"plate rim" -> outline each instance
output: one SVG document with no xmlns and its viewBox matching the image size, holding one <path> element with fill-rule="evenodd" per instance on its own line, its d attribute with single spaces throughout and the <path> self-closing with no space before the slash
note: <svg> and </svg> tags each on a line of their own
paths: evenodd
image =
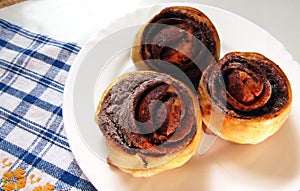
<svg viewBox="0 0 300 191">
<path fill-rule="evenodd" d="M 73 140 L 80 137 L 78 130 L 74 133 L 74 129 L 70 128 L 70 124 L 69 120 L 74 116 L 74 113 L 70 113 L 68 107 L 72 107 L 73 99 L 72 93 L 74 86 L 74 82 L 79 68 L 81 64 L 85 57 L 92 48 L 101 40 L 101 36 L 106 33 L 107 28 L 111 27 L 120 20 L 138 11 L 157 8 L 161 9 L 168 6 L 179 5 L 185 5 L 195 7 L 201 10 L 201 6 L 209 9 L 214 9 L 231 15 L 240 19 L 256 27 L 265 33 L 277 43 L 276 45 L 282 49 L 286 54 L 287 52 L 291 60 L 296 63 L 292 56 L 283 45 L 283 44 L 276 39 L 269 33 L 264 29 L 252 22 L 245 18 L 241 16 L 221 8 L 216 7 L 208 5 L 195 3 L 160 3 L 138 8 L 132 12 L 126 14 L 111 22 L 110 24 L 103 28 L 98 30 L 94 35 L 92 35 L 82 47 L 81 50 L 74 60 L 70 69 L 66 80 L 65 87 L 63 95 L 63 105 L 62 105 L 64 125 L 67 138 L 72 152 L 79 166 L 87 177 L 95 187 L 97 189 L 102 189 L 110 185 L 104 182 L 95 181 L 93 176 L 99 176 L 98 172 L 95 172 L 93 166 L 89 166 L 94 162 L 98 161 L 98 157 L 94 158 L 92 157 L 88 159 L 94 161 L 89 164 L 83 164 L 84 159 L 84 155 L 90 156 L 90 150 L 87 148 L 84 149 L 81 147 L 84 147 L 79 142 Z M 104 168 L 110 168 L 107 164 L 100 165 Z M 111 177 L 118 176 L 117 173 L 112 173 Z M 79 147 L 84 150 L 79 151 Z M 80 140 L 84 143 L 85 145 L 84 140 Z"/>
</svg>

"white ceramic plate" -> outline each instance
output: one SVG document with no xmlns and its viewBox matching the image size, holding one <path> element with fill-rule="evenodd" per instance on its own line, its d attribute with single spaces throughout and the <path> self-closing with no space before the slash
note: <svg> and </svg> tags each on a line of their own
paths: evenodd
<svg viewBox="0 0 300 191">
<path fill-rule="evenodd" d="M 147 178 L 134 178 L 111 167 L 106 162 L 106 152 L 104 139 L 97 125 L 94 121 L 94 112 L 103 91 L 111 81 L 124 72 L 136 69 L 130 59 L 130 47 L 135 34 L 139 27 L 165 7 L 172 4 L 161 4 L 140 9 L 119 19 L 93 36 L 80 52 L 71 68 L 65 88 L 63 109 L 64 123 L 70 145 L 76 159 L 83 171 L 98 190 L 113 190 L 131 191 L 141 190 L 145 191 L 152 190 L 187 190 L 191 191 L 206 190 L 292 190 L 300 190 L 300 129 L 296 120 L 300 112 L 300 85 L 299 81 L 300 75 L 300 67 L 282 45 L 268 33 L 256 25 L 239 16 L 218 8 L 196 4 L 184 4 L 197 8 L 202 11 L 211 19 L 218 31 L 221 41 L 221 57 L 226 53 L 232 51 L 255 51 L 263 54 L 278 64 L 287 75 L 291 83 L 293 92 L 293 106 L 292 111 L 287 121 L 279 132 L 265 141 L 257 145 L 239 145 L 226 142 L 219 139 L 210 147 L 200 152 L 182 167 Z"/>
</svg>

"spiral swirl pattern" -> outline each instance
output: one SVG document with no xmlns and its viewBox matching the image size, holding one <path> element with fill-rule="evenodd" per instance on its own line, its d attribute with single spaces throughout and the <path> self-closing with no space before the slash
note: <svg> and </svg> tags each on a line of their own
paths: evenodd
<svg viewBox="0 0 300 191">
<path fill-rule="evenodd" d="M 220 45 L 220 41 L 216 29 L 213 24 L 205 14 L 194 8 L 181 6 L 179 7 L 174 6 L 163 9 L 161 12 L 151 19 L 147 25 L 143 29 L 143 33 L 140 41 L 141 46 L 138 52 L 141 54 L 141 60 L 144 60 L 147 66 L 154 70 L 163 72 L 174 73 L 174 71 L 170 72 L 170 68 L 164 63 L 169 63 L 177 67 L 186 74 L 193 84 L 197 86 L 199 82 L 202 72 L 208 65 L 219 59 Z"/>
<path fill-rule="evenodd" d="M 277 65 L 262 55 L 257 53 L 239 52 L 233 52 L 227 54 L 220 60 L 218 65 L 209 67 L 206 76 L 206 82 L 208 91 L 213 100 L 224 113 L 233 117 L 250 118 L 254 118 L 276 113 L 286 106 L 289 98 L 291 96 L 289 90 L 288 92 L 289 83 L 285 75 Z"/>
<path fill-rule="evenodd" d="M 177 152 L 187 146 L 191 141 L 197 130 L 197 120 L 193 101 L 187 89 L 180 84 L 178 80 L 173 79 L 169 75 L 165 75 L 153 72 L 145 72 L 139 73 L 137 72 L 122 78 L 109 89 L 98 114 L 98 123 L 104 135 L 125 151 L 129 153 L 142 153 L 146 155 L 159 156 Z"/>
</svg>

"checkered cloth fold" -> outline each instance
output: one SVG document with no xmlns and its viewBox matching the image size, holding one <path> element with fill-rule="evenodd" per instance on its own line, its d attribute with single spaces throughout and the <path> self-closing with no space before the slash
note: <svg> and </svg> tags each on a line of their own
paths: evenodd
<svg viewBox="0 0 300 191">
<path fill-rule="evenodd" d="M 73 61 L 80 49 L 76 44 L 61 42 L 50 38 L 44 35 L 36 34 L 22 28 L 0 18 L 0 176 L 1 180 L 0 185 L 0 190 L 9 190 L 10 187 L 14 187 L 14 190 L 37 190 L 42 188 L 52 190 L 95 190 L 91 183 L 87 180 L 77 164 L 71 152 L 66 135 L 64 130 L 62 112 L 62 106 L 64 86 L 68 72 Z"/>
</svg>

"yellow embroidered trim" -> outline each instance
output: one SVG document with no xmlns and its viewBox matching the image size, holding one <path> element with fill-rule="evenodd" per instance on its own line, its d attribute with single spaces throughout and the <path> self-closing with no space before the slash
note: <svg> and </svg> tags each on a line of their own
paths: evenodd
<svg viewBox="0 0 300 191">
<path fill-rule="evenodd" d="M 1 164 L 2 168 L 10 167 L 12 164 L 12 163 L 10 160 L 8 163 L 8 158 L 4 158 L 3 160 L 2 158 L 2 166 Z"/>
<path fill-rule="evenodd" d="M 36 175 L 32 174 L 29 176 L 30 182 L 32 184 L 40 182 L 41 178 L 39 177 L 38 177 L 35 179 L 34 180 L 35 176 Z"/>
<path fill-rule="evenodd" d="M 48 183 L 47 184 L 43 186 L 39 186 L 34 188 L 33 191 L 53 191 L 55 187 L 52 185 Z"/>
<path fill-rule="evenodd" d="M 29 182 L 30 184 L 31 185 L 39 183 L 41 181 L 41 177 L 36 177 L 36 175 L 31 173 L 27 179 L 26 174 L 27 171 L 22 169 L 19 167 L 18 168 L 11 170 L 6 171 L 4 172 L 0 181 L 1 189 L 4 191 L 17 191 L 21 189 L 26 187 L 26 183 Z M 35 186 L 32 191 L 53 191 L 55 188 L 55 186 L 49 183 L 45 183 L 47 184 L 43 185 Z M 10 167 L 12 164 L 12 162 L 8 161 L 8 158 L 6 158 L 2 159 L 2 163 L 1 165 L 3 169 L 6 168 Z"/>
<path fill-rule="evenodd" d="M 18 190 L 22 188 L 25 188 L 27 180 L 25 176 L 26 171 L 20 168 L 17 168 L 17 169 L 4 172 L 3 176 L 2 177 L 3 186 L 2 187 L 3 191 L 9 191 Z"/>
</svg>

